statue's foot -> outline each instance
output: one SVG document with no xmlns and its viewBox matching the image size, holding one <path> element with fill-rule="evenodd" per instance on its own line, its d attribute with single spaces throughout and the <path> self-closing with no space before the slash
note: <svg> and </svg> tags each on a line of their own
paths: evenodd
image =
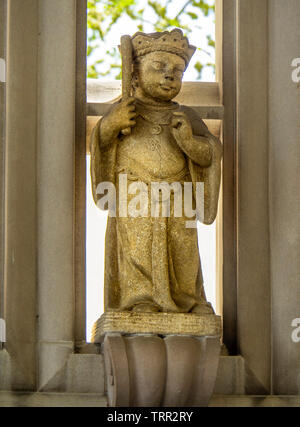
<svg viewBox="0 0 300 427">
<path fill-rule="evenodd" d="M 132 309 L 133 312 L 157 312 L 159 311 L 159 307 L 150 303 L 139 303 L 141 304 L 136 304 Z"/>
<path fill-rule="evenodd" d="M 210 303 L 205 301 L 205 302 L 197 304 L 191 311 L 192 313 L 197 314 L 215 314 L 215 313 Z"/>
</svg>

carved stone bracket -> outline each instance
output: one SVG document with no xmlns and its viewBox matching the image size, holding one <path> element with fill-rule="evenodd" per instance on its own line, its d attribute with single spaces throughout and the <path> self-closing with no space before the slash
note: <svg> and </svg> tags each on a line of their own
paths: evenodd
<svg viewBox="0 0 300 427">
<path fill-rule="evenodd" d="M 182 326 L 178 320 L 189 320 L 190 328 L 198 323 L 203 329 L 200 319 L 204 316 L 175 314 L 154 315 L 145 314 L 146 317 L 152 316 L 152 322 L 150 326 L 144 321 L 144 332 L 136 333 L 113 331 L 113 329 L 121 329 L 121 322 L 118 328 L 111 323 L 111 332 L 107 331 L 108 325 L 102 318 L 102 328 L 106 324 L 105 332 L 96 328 L 98 338 L 97 342 L 103 341 L 102 348 L 104 355 L 108 401 L 109 406 L 162 407 L 207 406 L 214 389 L 218 366 L 220 351 L 219 318 L 213 315 L 207 316 L 207 325 L 210 325 L 208 335 L 192 336 L 184 333 Z M 177 327 L 181 332 L 158 334 L 154 332 L 155 326 L 164 329 L 163 318 L 167 324 L 172 319 L 177 321 Z M 141 325 L 141 315 L 137 315 L 137 328 Z M 145 330 L 153 329 L 150 333 Z M 174 323 L 172 329 L 176 328 Z"/>
</svg>

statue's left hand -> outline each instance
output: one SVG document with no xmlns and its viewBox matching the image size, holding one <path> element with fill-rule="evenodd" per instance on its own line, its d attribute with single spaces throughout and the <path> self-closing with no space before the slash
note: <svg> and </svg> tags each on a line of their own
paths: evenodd
<svg viewBox="0 0 300 427">
<path fill-rule="evenodd" d="M 171 124 L 171 131 L 179 147 L 184 151 L 187 156 L 197 164 L 203 167 L 207 167 L 210 166 L 212 157 L 211 147 L 206 136 L 193 136 L 193 129 L 191 123 L 189 119 L 184 112 L 174 112 Z"/>
<path fill-rule="evenodd" d="M 191 124 L 188 118 L 184 112 L 174 112 L 173 114 L 173 118 L 171 123 L 172 133 L 174 137 L 179 144 L 183 141 L 191 141 L 193 138 L 193 132 Z"/>
</svg>

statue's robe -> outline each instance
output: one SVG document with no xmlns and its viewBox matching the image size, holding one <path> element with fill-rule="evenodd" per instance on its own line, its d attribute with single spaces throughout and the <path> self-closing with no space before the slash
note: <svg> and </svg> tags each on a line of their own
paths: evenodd
<svg viewBox="0 0 300 427">
<path fill-rule="evenodd" d="M 186 228 L 186 221 L 191 219 L 184 216 L 180 218 L 174 217 L 174 207 L 171 202 L 170 217 L 152 218 L 150 214 L 146 217 L 119 217 L 117 209 L 117 217 L 109 217 L 106 231 L 104 292 L 105 310 L 131 310 L 135 305 L 143 303 L 155 305 L 160 312 L 187 312 L 194 311 L 206 313 L 212 312 L 211 306 L 206 302 L 198 247 L 197 228 Z M 170 182 L 192 182 L 194 190 L 197 182 L 204 182 L 204 214 L 201 221 L 210 225 L 216 218 L 220 183 L 222 147 L 218 139 L 211 134 L 204 123 L 193 109 L 173 103 L 170 109 L 160 109 L 142 105 L 136 102 L 137 113 L 136 124 L 129 136 L 124 136 L 113 141 L 109 145 L 102 147 L 100 135 L 101 118 L 93 131 L 91 141 L 91 169 L 93 197 L 96 204 L 101 197 L 97 193 L 97 187 L 100 182 L 111 182 L 115 184 L 118 198 L 118 173 L 126 174 L 130 183 L 134 181 L 141 181 L 146 183 L 163 181 Z M 171 133 L 171 121 L 174 111 L 183 111 L 191 122 L 196 144 L 198 136 L 205 137 L 211 148 L 211 159 L 208 167 L 201 167 L 202 159 L 197 162 L 193 161 L 181 150 Z M 128 201 L 134 196 L 128 196 Z"/>
</svg>

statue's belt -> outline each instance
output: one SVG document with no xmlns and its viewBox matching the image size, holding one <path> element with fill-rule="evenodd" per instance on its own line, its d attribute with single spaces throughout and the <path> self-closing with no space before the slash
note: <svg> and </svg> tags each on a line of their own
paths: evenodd
<svg viewBox="0 0 300 427">
<path fill-rule="evenodd" d="M 151 176 L 150 174 L 145 173 L 145 171 L 136 167 L 117 167 L 117 175 L 122 174 L 127 174 L 127 181 L 140 181 L 148 185 L 152 183 L 160 182 L 166 182 L 170 184 L 177 182 L 190 182 L 191 178 L 190 173 L 188 167 L 184 167 L 180 172 L 174 175 L 167 177 L 163 177 L 163 178 Z"/>
</svg>

